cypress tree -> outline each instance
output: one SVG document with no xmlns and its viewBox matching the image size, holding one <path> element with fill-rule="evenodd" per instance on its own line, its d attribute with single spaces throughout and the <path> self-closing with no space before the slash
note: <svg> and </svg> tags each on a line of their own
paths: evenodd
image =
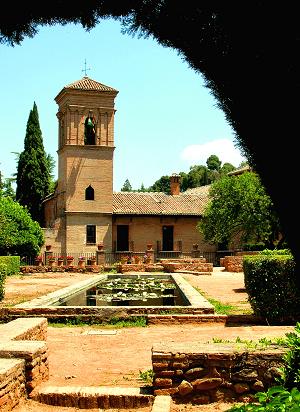
<svg viewBox="0 0 300 412">
<path fill-rule="evenodd" d="M 24 140 L 24 151 L 20 154 L 18 162 L 16 184 L 17 182 L 16 196 L 16 200 L 22 205 L 26 207 L 31 215 L 32 219 L 43 225 L 44 220 L 42 202 L 45 197 L 49 194 L 50 178 L 49 163 L 44 149 L 41 129 L 40 128 L 38 112 L 36 104 L 34 101 L 33 109 L 30 112 L 27 123 L 25 139 Z"/>
</svg>

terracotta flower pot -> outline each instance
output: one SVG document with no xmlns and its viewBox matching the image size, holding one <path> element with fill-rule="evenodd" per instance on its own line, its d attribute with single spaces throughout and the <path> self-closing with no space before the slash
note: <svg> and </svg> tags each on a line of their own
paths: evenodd
<svg viewBox="0 0 300 412">
<path fill-rule="evenodd" d="M 67 266 L 71 266 L 73 262 L 73 259 L 67 259 Z"/>
</svg>

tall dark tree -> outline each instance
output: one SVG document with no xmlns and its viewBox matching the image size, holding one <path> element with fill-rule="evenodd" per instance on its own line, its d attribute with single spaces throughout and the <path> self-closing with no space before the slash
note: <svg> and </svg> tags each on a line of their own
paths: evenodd
<svg viewBox="0 0 300 412">
<path fill-rule="evenodd" d="M 33 109 L 30 112 L 26 129 L 26 134 L 24 142 L 24 150 L 19 157 L 17 171 L 17 180 L 16 199 L 19 203 L 27 208 L 33 220 L 38 222 L 43 226 L 43 212 L 42 201 L 49 193 L 50 180 L 49 163 L 44 148 L 37 107 L 34 101 Z"/>
<path fill-rule="evenodd" d="M 127 179 L 126 179 L 121 189 L 121 191 L 130 192 L 132 191 L 132 187 L 129 180 Z"/>
</svg>

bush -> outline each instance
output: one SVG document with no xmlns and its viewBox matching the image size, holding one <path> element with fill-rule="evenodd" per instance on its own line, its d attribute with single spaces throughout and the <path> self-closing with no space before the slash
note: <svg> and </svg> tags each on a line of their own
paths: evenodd
<svg viewBox="0 0 300 412">
<path fill-rule="evenodd" d="M 297 323 L 295 327 L 294 332 L 288 333 L 286 335 L 286 343 L 289 349 L 289 351 L 285 354 L 283 358 L 285 365 L 283 369 L 283 379 L 282 377 L 284 387 L 290 390 L 295 387 L 300 391 L 300 323 Z"/>
<path fill-rule="evenodd" d="M 271 250 L 269 249 L 265 249 L 261 251 L 260 251 L 259 255 L 267 255 L 271 256 L 282 255 L 287 255 L 292 256 L 291 251 L 288 249 L 275 249 Z"/>
<path fill-rule="evenodd" d="M 40 251 L 40 249 L 44 242 L 44 236 L 42 230 L 37 222 L 33 221 L 28 211 L 16 202 L 9 198 L 0 197 L 0 255 L 6 256 L 7 255 L 17 255 L 23 257 L 23 256 L 34 257 L 38 255 Z"/>
<path fill-rule="evenodd" d="M 7 272 L 7 265 L 3 263 L 0 263 L 0 302 L 4 297 L 5 292 L 4 285 Z"/>
<path fill-rule="evenodd" d="M 253 243 L 255 244 L 249 243 L 247 243 L 243 245 L 242 249 L 245 251 L 263 251 L 261 250 L 265 249 L 265 244 L 261 242 L 257 243 Z"/>
<path fill-rule="evenodd" d="M 249 301 L 253 310 L 256 315 L 264 317 L 269 323 L 276 324 L 288 321 L 295 321 L 299 319 L 300 309 L 300 292 L 297 286 L 295 268 L 295 263 L 291 255 L 258 255 L 254 256 L 245 256 L 243 262 L 243 267 L 245 279 L 245 286 L 249 296 Z"/>
<path fill-rule="evenodd" d="M 6 264 L 7 266 L 7 274 L 8 276 L 18 274 L 20 271 L 20 257 L 18 256 L 0 256 L 0 264 Z"/>
</svg>

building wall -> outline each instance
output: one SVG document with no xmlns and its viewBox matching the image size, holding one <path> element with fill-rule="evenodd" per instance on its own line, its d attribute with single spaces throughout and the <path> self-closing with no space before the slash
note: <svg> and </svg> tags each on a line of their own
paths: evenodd
<svg viewBox="0 0 300 412">
<path fill-rule="evenodd" d="M 58 193 L 64 194 L 65 203 L 60 206 L 67 211 L 73 211 L 107 213 L 112 213 L 113 174 L 113 152 L 114 148 L 109 147 L 70 145 L 65 145 L 59 152 L 59 181 L 57 189 Z M 95 195 L 94 200 L 85 200 L 85 189 L 90 185 L 93 187 Z M 60 209 L 57 214 L 60 215 Z"/>
<path fill-rule="evenodd" d="M 81 253 L 96 252 L 97 244 L 103 242 L 105 250 L 110 251 L 112 244 L 112 216 L 108 214 L 107 215 L 98 213 L 66 213 L 66 235 L 67 253 L 77 252 Z M 86 225 L 96 225 L 96 240 L 95 244 L 86 244 Z"/>
<path fill-rule="evenodd" d="M 114 146 L 114 99 L 117 93 L 111 92 L 107 92 L 76 90 L 64 90 L 56 99 L 59 109 L 57 116 L 59 120 L 58 141 L 59 148 L 65 144 L 84 144 L 84 122 L 90 111 L 97 122 L 96 133 L 96 144 L 101 145 Z"/>
<path fill-rule="evenodd" d="M 147 244 L 152 243 L 155 250 L 157 249 L 157 241 L 159 241 L 162 246 L 162 228 L 166 225 L 174 225 L 174 250 L 178 250 L 178 241 L 182 241 L 182 248 L 183 252 L 191 252 L 193 244 L 198 243 L 200 251 L 215 251 L 217 246 L 206 243 L 196 227 L 200 217 L 186 217 L 178 216 L 174 217 L 148 216 L 124 216 L 113 215 L 113 241 L 116 245 L 117 237 L 117 225 L 129 225 L 129 244 L 133 246 L 135 251 L 144 251 Z"/>
</svg>

